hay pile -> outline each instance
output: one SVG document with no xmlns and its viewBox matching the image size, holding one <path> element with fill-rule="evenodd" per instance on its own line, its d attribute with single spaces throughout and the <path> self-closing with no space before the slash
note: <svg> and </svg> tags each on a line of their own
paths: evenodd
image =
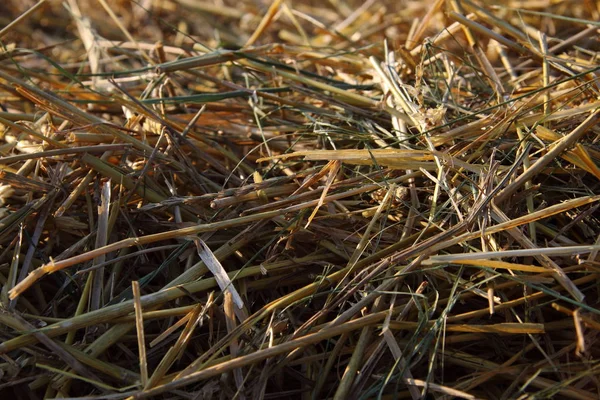
<svg viewBox="0 0 600 400">
<path fill-rule="evenodd" d="M 513 1 L 494 4 L 477 0 L 400 1 L 191 1 L 4 1 L 0 15 L 0 125 L 3 135 L 0 144 L 0 392 L 12 398 L 142 398 L 187 399 L 548 398 L 597 399 L 600 393 L 598 351 L 600 216 L 600 162 L 598 30 L 600 11 L 596 2 Z"/>
</svg>

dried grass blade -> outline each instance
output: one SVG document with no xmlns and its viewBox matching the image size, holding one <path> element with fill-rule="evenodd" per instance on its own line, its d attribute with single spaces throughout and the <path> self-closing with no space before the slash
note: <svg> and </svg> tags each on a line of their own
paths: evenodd
<svg viewBox="0 0 600 400">
<path fill-rule="evenodd" d="M 320 208 L 324 203 L 326 197 L 330 188 L 334 181 L 340 169 L 341 164 L 338 160 L 334 160 L 323 168 L 328 170 L 328 177 L 326 181 L 323 189 L 320 196 L 317 204 L 308 219 L 304 229 L 307 229 Z"/>
<path fill-rule="evenodd" d="M 483 261 L 492 258 L 515 257 L 524 257 L 538 255 L 571 256 L 581 254 L 586 254 L 591 252 L 600 250 L 600 246 L 596 245 L 589 245 L 585 246 L 572 246 L 564 247 L 542 248 L 523 249 L 500 251 L 496 251 L 441 255 L 432 256 L 428 259 L 423 261 L 423 264 L 445 263 L 444 262 L 452 263 L 456 262 L 463 263 L 471 260 L 476 261 Z M 505 265 L 504 268 L 511 269 L 509 265 L 514 265 L 516 269 L 526 267 L 525 265 L 506 263 L 499 263 L 498 266 Z M 541 267 L 534 267 L 533 271 Z"/>
<path fill-rule="evenodd" d="M 135 321 L 139 355 L 139 361 L 141 381 L 142 387 L 146 387 L 148 380 L 148 373 L 145 338 L 144 330 L 143 311 L 140 299 L 140 289 L 138 281 L 133 281 L 132 286 L 135 315 Z"/>
<path fill-rule="evenodd" d="M 98 206 L 98 216 L 96 236 L 95 249 L 101 248 L 107 245 L 109 232 L 109 221 L 111 190 L 111 180 L 104 183 L 101 193 L 100 202 Z M 93 277 L 92 282 L 90 310 L 97 310 L 103 305 L 102 292 L 104 288 L 104 266 L 90 272 Z M 93 259 L 93 266 L 103 264 L 106 260 L 106 254 L 102 254 Z"/>
<path fill-rule="evenodd" d="M 235 309 L 235 313 L 239 320 L 241 322 L 245 321 L 248 316 L 244 308 L 244 303 L 242 299 L 222 265 L 207 245 L 200 238 L 192 238 L 197 248 L 198 254 L 206 266 L 214 276 L 223 293 L 230 293 L 233 301 L 236 306 Z"/>
<path fill-rule="evenodd" d="M 490 38 L 502 44 L 523 55 L 528 54 L 537 58 L 541 58 L 540 54 L 532 51 L 509 39 L 497 33 L 490 30 L 484 26 L 474 21 L 469 19 L 462 15 L 454 11 L 449 12 L 449 17 L 469 28 L 472 29 L 478 33 Z"/>
<path fill-rule="evenodd" d="M 449 396 L 453 398 L 459 398 L 469 400 L 473 400 L 477 398 L 477 397 L 466 392 L 442 385 L 431 382 L 425 381 L 418 379 L 404 378 L 404 382 L 411 387 L 416 386 L 427 388 L 433 391 Z"/>
<path fill-rule="evenodd" d="M 590 156 L 586 148 L 579 143 L 576 143 L 575 149 L 566 151 L 562 156 L 566 160 L 594 175 L 596 178 L 600 179 L 600 170 Z M 548 140 L 555 142 L 559 141 L 562 137 L 562 136 L 548 128 L 538 125 L 536 128 L 536 133 L 541 139 Z"/>
<path fill-rule="evenodd" d="M 15 247 L 13 252 L 12 261 L 10 265 L 9 273 L 5 283 L 2 287 L 2 290 L 0 296 L 0 301 L 3 307 L 7 307 L 9 304 L 9 300 L 8 293 L 10 288 L 14 287 L 17 282 L 17 273 L 19 265 L 21 258 L 21 250 L 23 242 L 23 225 L 21 225 L 20 229 L 15 241 Z"/>
<path fill-rule="evenodd" d="M 230 334 L 236 330 L 237 325 L 236 321 L 235 306 L 231 292 L 228 291 L 224 293 L 223 309 L 224 308 L 225 319 L 227 331 Z M 234 369 L 233 372 L 234 378 L 238 393 L 242 400 L 246 397 L 243 395 L 244 385 L 243 369 Z M 232 359 L 238 357 L 240 350 L 238 339 L 234 337 L 230 342 L 229 346 Z"/>
<path fill-rule="evenodd" d="M 274 0 L 269 7 L 268 11 L 263 17 L 260 23 L 256 29 L 243 47 L 249 47 L 253 45 L 267 28 L 270 23 L 279 9 L 282 3 L 282 0 Z"/>
</svg>

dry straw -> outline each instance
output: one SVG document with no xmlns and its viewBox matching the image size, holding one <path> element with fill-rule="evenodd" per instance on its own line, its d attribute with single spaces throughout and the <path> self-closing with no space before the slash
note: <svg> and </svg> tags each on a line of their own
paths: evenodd
<svg viewBox="0 0 600 400">
<path fill-rule="evenodd" d="M 140 398 L 333 399 L 408 398 L 548 398 L 597 399 L 599 391 L 598 284 L 600 241 L 600 161 L 598 33 L 600 10 L 594 2 L 439 0 L 432 2 L 189 1 L 131 2 L 77 0 L 30 3 L 6 0 L 0 20 L 0 356 L 0 392 L 12 398 L 136 399 Z"/>
</svg>

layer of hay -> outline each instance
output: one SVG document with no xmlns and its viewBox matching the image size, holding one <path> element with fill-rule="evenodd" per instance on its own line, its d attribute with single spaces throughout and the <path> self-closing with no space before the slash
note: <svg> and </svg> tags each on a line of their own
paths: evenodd
<svg viewBox="0 0 600 400">
<path fill-rule="evenodd" d="M 0 5 L 0 125 L 3 131 L 0 146 L 0 392 L 12 398 L 145 398 L 186 399 L 549 398 L 597 399 L 600 395 L 597 333 L 599 329 L 600 163 L 598 25 L 600 10 L 596 2 L 438 0 L 434 1 L 195 1 L 15 0 Z"/>
</svg>

